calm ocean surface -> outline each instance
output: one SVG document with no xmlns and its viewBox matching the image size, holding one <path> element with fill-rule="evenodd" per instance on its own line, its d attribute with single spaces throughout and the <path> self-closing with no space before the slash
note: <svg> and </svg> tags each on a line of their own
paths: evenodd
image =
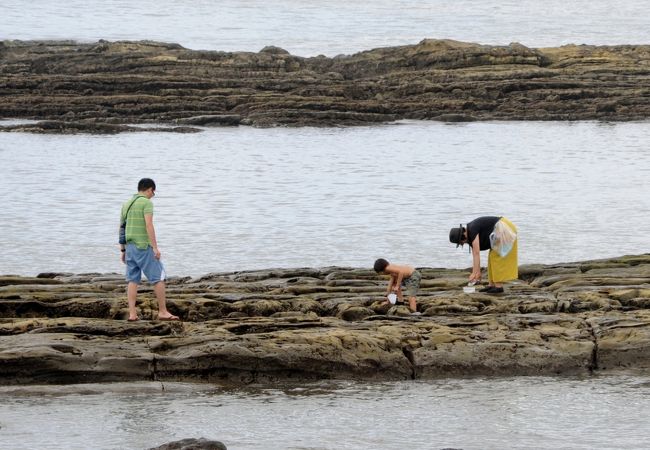
<svg viewBox="0 0 650 450">
<path fill-rule="evenodd" d="M 0 274 L 35 274 L 42 271 L 103 272 L 122 271 L 115 242 L 119 207 L 144 175 L 158 181 L 155 220 L 164 260 L 172 276 L 258 268 L 337 265 L 369 266 L 377 256 L 422 266 L 468 267 L 470 256 L 447 242 L 448 228 L 485 214 L 504 214 L 519 226 L 521 263 L 573 261 L 648 251 L 650 201 L 648 197 L 650 123 L 483 123 L 453 124 L 406 122 L 376 127 L 317 129 L 209 129 L 200 134 L 180 135 L 149 133 L 111 136 L 0 134 L 0 192 L 4 201 L 0 214 Z M 390 383 L 342 383 L 225 390 L 216 386 L 169 384 L 162 393 L 159 384 L 94 385 L 85 387 L 25 388 L 0 387 L 0 449 L 142 449 L 189 436 L 221 440 L 231 449 L 498 449 L 505 448 L 628 449 L 649 447 L 650 377 L 638 374 L 581 378 L 468 379 Z M 377 47 L 417 43 L 424 38 L 447 38 L 491 44 L 518 42 L 533 48 L 566 44 L 650 44 L 648 0 L 502 1 L 281 1 L 72 0 L 0 0 L 0 39 L 153 40 L 173 42 L 197 49 L 256 51 L 273 44 L 301 56 L 348 54 Z"/>
<path fill-rule="evenodd" d="M 471 255 L 448 242 L 448 229 L 482 215 L 505 215 L 520 227 L 520 263 L 553 263 L 648 252 L 648 223 L 650 200 L 644 187 L 650 175 L 649 123 L 534 123 L 530 122 L 447 124 L 432 122 L 407 122 L 396 125 L 352 128 L 221 128 L 188 135 L 164 133 L 128 133 L 111 136 L 55 136 L 13 133 L 0 134 L 3 196 L 0 273 L 34 274 L 44 271 L 91 272 L 122 272 L 116 240 L 120 206 L 135 190 L 139 177 L 153 177 L 159 186 L 154 200 L 157 235 L 169 274 L 179 276 L 248 269 L 338 265 L 370 267 L 377 257 L 428 267 L 470 267 Z"/>
<path fill-rule="evenodd" d="M 493 379 L 463 379 L 422 382 L 372 383 L 337 382 L 231 390 L 211 386 L 169 383 L 162 392 L 160 383 L 107 384 L 63 387 L 0 388 L 0 447 L 10 449 L 143 449 L 190 437 L 202 437 L 221 441 L 231 450 L 341 450 L 388 449 L 392 450 L 473 449 L 647 449 L 650 441 L 650 381 L 646 378 L 621 375 L 581 378 L 528 377 Z"/>
<path fill-rule="evenodd" d="M 0 5 L 0 39 L 73 39 L 85 41 L 129 39 L 134 40 L 146 39 L 178 43 L 188 48 L 230 51 L 258 51 L 268 45 L 275 45 L 301 56 L 349 54 L 378 47 L 413 44 L 425 38 L 448 39 L 499 45 L 517 42 L 533 47 L 547 47 L 568 44 L 650 44 L 650 28 L 647 0 L 624 0 L 617 2 L 609 0 L 506 0 L 492 1 L 470 0 L 383 0 L 361 1 L 335 0 L 219 0 L 136 0 L 36 0 L 29 2 L 22 0 L 1 0 Z"/>
</svg>

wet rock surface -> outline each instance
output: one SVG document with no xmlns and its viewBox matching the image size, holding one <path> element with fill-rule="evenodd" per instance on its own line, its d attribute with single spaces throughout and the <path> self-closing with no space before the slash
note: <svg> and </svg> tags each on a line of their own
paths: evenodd
<svg viewBox="0 0 650 450">
<path fill-rule="evenodd" d="M 415 45 L 384 48 L 334 57 L 296 57 L 277 47 L 266 47 L 257 53 L 189 50 L 178 45 L 145 41 L 80 43 L 69 41 L 4 41 L 0 42 L 0 117 L 37 120 L 41 122 L 0 127 L 0 130 L 54 133 L 109 133 L 150 130 L 193 132 L 197 126 L 276 125 L 301 126 L 363 125 L 406 119 L 427 119 L 445 121 L 502 120 L 638 120 L 650 118 L 650 45 L 609 46 L 569 45 L 556 48 L 533 49 L 514 43 L 507 46 L 490 46 L 446 40 L 424 40 Z M 155 124 L 165 127 L 138 129 L 127 124 Z"/>
<path fill-rule="evenodd" d="M 196 278 L 173 279 L 168 282 L 169 310 L 184 319 L 181 323 L 154 321 L 157 310 L 151 287 L 143 286 L 138 301 L 140 322 L 127 322 L 125 284 L 120 274 L 42 274 L 37 277 L 0 276 L 0 383 L 9 384 L 85 383 L 115 381 L 206 381 L 237 385 L 256 382 L 329 379 L 394 380 L 483 375 L 584 374 L 596 371 L 650 368 L 650 254 L 578 263 L 521 266 L 520 279 L 500 295 L 462 293 L 469 272 L 460 270 L 421 268 L 423 278 L 417 306 L 422 316 L 411 316 L 405 305 L 387 305 L 383 299 L 386 283 L 371 270 L 335 267 L 268 270 L 210 274 Z"/>
</svg>

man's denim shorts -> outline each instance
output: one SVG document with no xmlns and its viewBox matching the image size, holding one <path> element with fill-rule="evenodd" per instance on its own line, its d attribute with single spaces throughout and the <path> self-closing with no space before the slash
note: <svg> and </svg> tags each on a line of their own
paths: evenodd
<svg viewBox="0 0 650 450">
<path fill-rule="evenodd" d="M 140 284 L 142 272 L 144 273 L 148 281 L 153 284 L 166 280 L 165 270 L 161 261 L 155 258 L 153 250 L 150 245 L 144 250 L 139 249 L 132 243 L 127 243 L 126 248 L 126 281 Z"/>
</svg>

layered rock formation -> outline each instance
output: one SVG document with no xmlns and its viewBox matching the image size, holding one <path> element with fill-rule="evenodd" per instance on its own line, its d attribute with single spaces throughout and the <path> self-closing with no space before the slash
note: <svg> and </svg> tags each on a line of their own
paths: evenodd
<svg viewBox="0 0 650 450">
<path fill-rule="evenodd" d="M 37 277 L 1 276 L 0 285 L 0 384 L 66 383 L 147 380 L 195 380 L 235 384 L 284 380 L 354 379 L 361 380 L 392 380 L 481 375 L 583 374 L 625 368 L 650 369 L 650 254 L 579 263 L 521 267 L 521 280 L 510 286 L 504 295 L 464 294 L 461 288 L 467 281 L 467 271 L 425 268 L 418 303 L 422 316 L 412 317 L 404 305 L 391 306 L 384 302 L 385 281 L 369 270 L 334 267 L 211 274 L 195 279 L 178 279 L 169 281 L 169 309 L 183 318 L 183 323 L 157 322 L 155 301 L 150 288 L 142 290 L 139 301 L 140 322 L 127 322 L 125 286 L 120 275 L 80 274 L 42 274 Z"/>
<path fill-rule="evenodd" d="M 508 46 L 489 46 L 445 40 L 425 40 L 415 45 L 370 50 L 349 56 L 301 58 L 273 46 L 256 53 L 188 50 L 178 45 L 149 42 L 101 42 L 86 44 L 72 42 L 0 41 L 0 118 L 34 119 L 45 123 L 1 127 L 6 131 L 22 130 L 44 132 L 114 132 L 143 130 L 117 125 L 163 123 L 179 131 L 192 131 L 192 126 L 359 125 L 406 119 L 428 119 L 448 121 L 490 120 L 637 120 L 650 118 L 650 46 L 568 46 L 535 50 L 515 43 Z"/>
</svg>

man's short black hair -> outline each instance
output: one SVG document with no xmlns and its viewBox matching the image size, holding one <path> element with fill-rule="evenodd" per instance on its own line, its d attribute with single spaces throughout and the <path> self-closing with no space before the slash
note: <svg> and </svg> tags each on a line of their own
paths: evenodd
<svg viewBox="0 0 650 450">
<path fill-rule="evenodd" d="M 374 264 L 374 268 L 375 272 L 380 273 L 384 272 L 389 263 L 388 261 L 382 258 L 380 258 L 376 260 Z"/>
<path fill-rule="evenodd" d="M 152 188 L 155 192 L 156 186 L 154 180 L 153 180 L 149 178 L 142 178 L 138 183 L 138 192 L 142 192 L 148 190 L 146 189 Z"/>
</svg>

